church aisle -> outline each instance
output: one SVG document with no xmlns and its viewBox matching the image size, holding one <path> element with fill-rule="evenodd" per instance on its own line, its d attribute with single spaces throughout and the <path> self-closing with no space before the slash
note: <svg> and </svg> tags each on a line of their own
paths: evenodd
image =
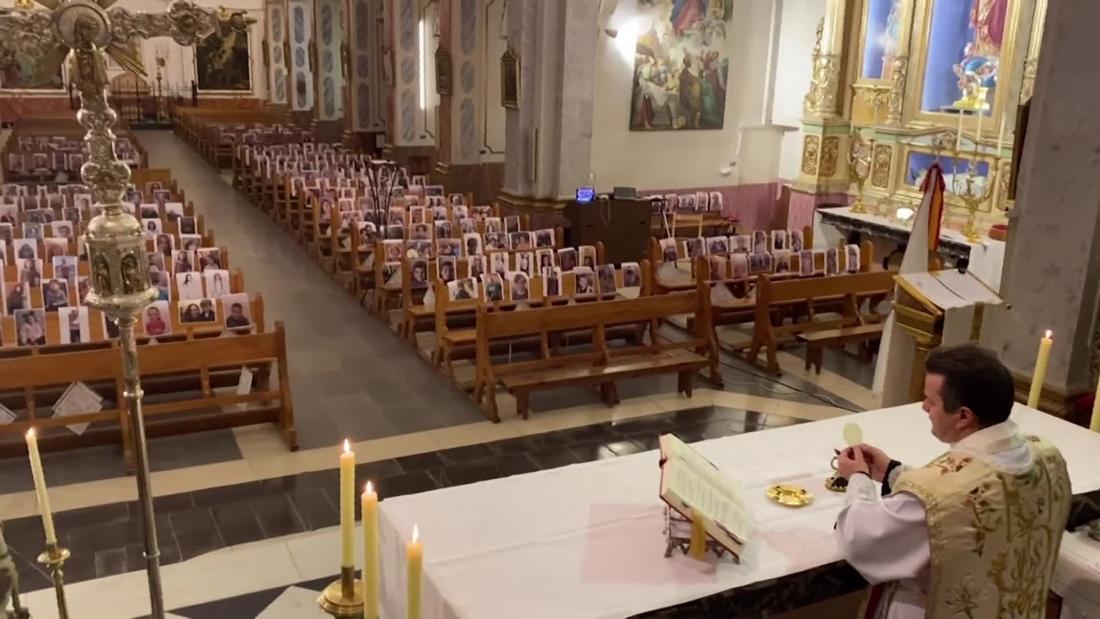
<svg viewBox="0 0 1100 619">
<path fill-rule="evenodd" d="M 471 401 L 449 385 L 379 321 L 370 316 L 275 225 L 231 187 L 211 166 L 169 131 L 147 131 L 134 134 L 147 150 L 151 168 L 168 168 L 215 233 L 217 244 L 231 248 L 231 263 L 245 272 L 248 288 L 262 294 L 269 325 L 278 319 L 286 323 L 291 382 L 300 444 L 305 449 L 336 444 L 345 437 L 361 440 L 440 428 L 484 419 Z"/>
</svg>

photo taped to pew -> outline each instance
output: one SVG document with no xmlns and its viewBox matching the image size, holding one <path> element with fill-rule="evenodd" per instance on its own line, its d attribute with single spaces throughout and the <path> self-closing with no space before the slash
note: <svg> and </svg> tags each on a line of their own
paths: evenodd
<svg viewBox="0 0 1100 619">
<path fill-rule="evenodd" d="M 579 266 L 573 269 L 573 273 L 575 278 L 575 296 L 594 296 L 596 293 L 594 273 L 592 269 L 586 266 Z"/>
<path fill-rule="evenodd" d="M 447 284 L 449 300 L 453 301 L 468 300 L 478 298 L 478 287 L 476 278 L 472 277 L 468 277 L 449 282 Z"/>
<path fill-rule="evenodd" d="M 547 297 L 554 297 L 561 296 L 562 292 L 561 290 L 562 272 L 561 268 L 557 267 L 549 267 L 542 270 L 543 284 L 543 294 Z"/>
<path fill-rule="evenodd" d="M 503 283 L 502 276 L 496 273 L 488 273 L 483 276 L 482 280 L 485 292 L 485 299 L 488 301 L 498 302 L 503 301 L 504 297 Z"/>
<path fill-rule="evenodd" d="M 90 342 L 90 332 L 89 309 L 85 307 L 73 306 L 58 309 L 58 320 L 60 332 L 60 344 L 77 344 Z"/>
<path fill-rule="evenodd" d="M 579 265 L 578 261 L 577 250 L 573 248 L 563 248 L 557 250 L 558 261 L 558 265 L 563 272 L 571 272 Z"/>
<path fill-rule="evenodd" d="M 243 335 L 252 332 L 254 327 L 251 311 L 250 299 L 247 293 L 228 294 L 220 298 L 225 327 L 231 334 Z"/>
<path fill-rule="evenodd" d="M 526 301 L 530 299 L 529 277 L 528 274 L 521 271 L 508 272 L 509 290 L 510 301 Z"/>
<path fill-rule="evenodd" d="M 40 309 L 22 309 L 14 312 L 17 338 L 17 345 L 22 347 L 42 345 L 46 345 L 45 316 L 45 311 Z"/>
<path fill-rule="evenodd" d="M 157 301 L 145 307 L 142 313 L 142 325 L 144 332 L 147 336 L 154 337 L 171 334 L 172 328 L 169 305 L 169 301 Z"/>
<path fill-rule="evenodd" d="M 613 296 L 617 293 L 616 276 L 616 271 L 613 264 L 604 264 L 598 266 L 596 271 L 598 287 L 598 292 L 601 297 L 609 297 Z"/>
<path fill-rule="evenodd" d="M 217 321 L 217 314 L 214 300 L 209 298 L 184 301 L 179 302 L 179 319 L 180 323 L 211 323 Z"/>
</svg>

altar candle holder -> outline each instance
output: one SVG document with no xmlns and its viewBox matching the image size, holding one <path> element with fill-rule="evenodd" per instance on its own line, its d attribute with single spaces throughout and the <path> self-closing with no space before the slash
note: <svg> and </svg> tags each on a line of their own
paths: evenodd
<svg viewBox="0 0 1100 619">
<path fill-rule="evenodd" d="M 678 550 L 685 555 L 689 554 L 691 543 L 690 534 L 686 535 L 681 531 L 690 531 L 691 522 L 670 507 L 666 506 L 666 520 L 665 527 L 666 543 L 665 558 L 671 557 L 674 551 Z M 740 563 L 739 557 L 707 535 L 706 544 L 706 550 L 714 554 L 719 559 L 721 559 L 728 554 L 732 562 L 736 564 Z"/>
<path fill-rule="evenodd" d="M 45 551 L 38 556 L 37 561 L 48 568 L 54 587 L 59 617 L 65 619 L 69 617 L 64 589 L 64 582 L 63 565 L 70 556 L 71 552 L 55 543 L 48 543 Z"/>
<path fill-rule="evenodd" d="M 990 165 L 990 173 L 980 191 L 976 185 L 978 161 L 976 149 L 971 154 L 963 181 L 963 190 L 959 189 L 957 172 L 952 174 L 952 192 L 965 204 L 968 211 L 968 217 L 963 232 L 967 240 L 973 243 L 980 240 L 981 234 L 976 225 L 976 216 L 979 207 L 991 198 L 996 182 L 997 171 L 995 166 Z M 954 151 L 955 168 L 957 171 L 960 151 Z"/>
<path fill-rule="evenodd" d="M 364 604 L 362 582 L 355 578 L 355 572 L 354 567 L 342 566 L 339 579 L 331 583 L 326 587 L 318 598 L 318 604 L 323 612 L 337 618 L 362 618 L 364 610 Z"/>
<path fill-rule="evenodd" d="M 855 203 L 850 207 L 850 213 L 863 214 L 868 212 L 863 199 L 864 185 L 870 175 L 872 147 L 864 142 L 860 134 L 857 130 L 852 135 L 849 145 L 848 154 L 848 168 L 849 176 L 857 187 L 857 195 Z"/>
</svg>

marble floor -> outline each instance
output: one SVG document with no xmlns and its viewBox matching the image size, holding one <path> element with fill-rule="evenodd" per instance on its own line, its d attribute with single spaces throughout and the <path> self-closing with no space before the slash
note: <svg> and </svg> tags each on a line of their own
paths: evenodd
<svg viewBox="0 0 1100 619">
<path fill-rule="evenodd" d="M 276 226 L 238 194 L 208 164 L 168 132 L 142 132 L 138 136 L 149 152 L 151 167 L 168 167 L 224 246 L 231 247 L 232 266 L 244 270 L 248 290 L 263 294 L 267 318 L 285 322 L 300 450 L 289 453 L 273 427 L 255 426 L 150 441 L 157 523 L 169 605 L 177 617 L 310 617 L 319 583 L 333 574 L 324 551 L 334 540 L 337 444 L 347 436 L 356 452 L 358 478 L 375 480 L 383 498 L 651 450 L 659 433 L 672 432 L 688 442 L 759 430 L 873 409 L 870 366 L 845 352 L 827 351 L 822 374 L 807 372 L 798 347 L 779 353 L 782 377 L 773 377 L 729 352 L 722 355 L 723 390 L 714 389 L 700 379 L 692 399 L 677 395 L 673 378 L 623 381 L 619 406 L 606 408 L 594 392 L 580 389 L 547 391 L 531 398 L 532 417 L 524 422 L 514 414 L 514 400 L 501 396 L 502 423 L 489 423 L 473 401 L 424 361 L 422 352 L 398 339 L 389 325 L 369 315 Z M 117 447 L 103 447 L 46 455 L 45 467 L 60 538 L 74 553 L 65 570 L 72 598 L 84 601 L 81 617 L 138 616 L 147 612 L 135 481 L 124 474 Z M 24 458 L 0 459 L 0 513 L 35 617 L 53 617 L 48 577 L 35 562 L 43 535 Z M 231 612 L 217 602 L 241 598 L 246 606 Z M 240 578 L 223 577 L 236 568 Z"/>
</svg>

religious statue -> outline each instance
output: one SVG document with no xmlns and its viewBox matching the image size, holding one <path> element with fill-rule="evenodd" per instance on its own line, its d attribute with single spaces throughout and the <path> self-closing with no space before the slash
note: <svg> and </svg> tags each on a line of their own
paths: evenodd
<svg viewBox="0 0 1100 619">
<path fill-rule="evenodd" d="M 1007 13 L 1007 0 L 974 0 L 969 18 L 970 27 L 974 33 L 974 40 L 965 44 L 962 61 L 952 67 L 958 79 L 958 86 L 962 96 L 953 103 L 954 107 L 964 109 L 989 110 L 988 93 L 996 84 Z"/>
<path fill-rule="evenodd" d="M 105 256 L 101 255 L 95 257 L 93 268 L 93 275 L 95 282 L 95 289 L 106 292 L 112 290 L 109 266 Z"/>
<path fill-rule="evenodd" d="M 123 289 L 123 294 L 135 294 L 143 291 L 148 287 L 144 282 L 139 271 L 137 259 L 134 254 L 128 254 L 121 259 L 121 266 Z"/>
</svg>

